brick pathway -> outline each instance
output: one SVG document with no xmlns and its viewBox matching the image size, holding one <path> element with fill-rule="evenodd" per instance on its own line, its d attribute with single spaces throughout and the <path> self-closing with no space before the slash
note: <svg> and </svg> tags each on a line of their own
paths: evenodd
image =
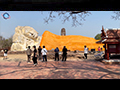
<svg viewBox="0 0 120 90">
<path fill-rule="evenodd" d="M 0 60 L 0 79 L 120 79 L 120 65 L 118 64 L 110 65 L 106 65 L 98 61 L 69 61 L 65 62 L 57 61 L 52 61 L 44 62 L 38 61 L 38 65 L 36 67 L 32 64 L 34 63 L 27 64 L 27 62 L 25 61 L 6 61 Z"/>
</svg>

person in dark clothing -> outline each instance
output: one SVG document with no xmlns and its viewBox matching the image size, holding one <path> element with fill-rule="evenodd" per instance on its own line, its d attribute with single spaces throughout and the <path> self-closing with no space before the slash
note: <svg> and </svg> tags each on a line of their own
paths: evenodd
<svg viewBox="0 0 120 90">
<path fill-rule="evenodd" d="M 28 46 L 28 48 L 26 52 L 26 53 L 28 57 L 28 63 L 30 63 L 31 53 L 32 55 L 32 49 L 31 51 L 30 46 Z"/>
<path fill-rule="evenodd" d="M 63 53 L 62 57 L 63 55 L 62 60 L 63 61 L 66 61 L 67 57 L 67 50 L 66 46 L 64 46 L 62 51 Z M 64 60 L 64 59 L 65 59 L 66 60 Z"/>
<path fill-rule="evenodd" d="M 38 55 L 38 60 L 41 60 L 41 51 L 42 49 L 40 45 L 38 49 L 38 53 L 39 57 Z"/>
<path fill-rule="evenodd" d="M 59 50 L 57 46 L 55 50 L 54 49 L 55 55 L 55 62 L 57 57 L 59 62 Z"/>
<path fill-rule="evenodd" d="M 33 46 L 34 49 L 33 54 L 33 62 L 36 67 L 37 64 L 37 53 L 36 46 Z"/>
<path fill-rule="evenodd" d="M 4 49 L 4 56 L 3 60 L 4 58 L 7 59 L 7 55 L 8 49 Z"/>
</svg>

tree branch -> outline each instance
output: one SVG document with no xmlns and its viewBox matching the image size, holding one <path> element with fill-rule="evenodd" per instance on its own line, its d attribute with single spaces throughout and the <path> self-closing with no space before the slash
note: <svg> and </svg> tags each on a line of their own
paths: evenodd
<svg viewBox="0 0 120 90">
<path fill-rule="evenodd" d="M 115 11 L 112 13 L 115 13 L 115 16 L 112 16 L 112 19 L 118 20 L 116 19 L 120 20 L 120 11 Z"/>
<path fill-rule="evenodd" d="M 48 18 L 47 17 L 44 19 L 45 23 L 49 24 L 47 23 L 50 21 L 54 21 L 52 20 L 57 17 L 54 15 L 53 16 L 53 12 L 59 13 L 58 14 L 58 16 L 61 20 L 61 17 L 63 17 L 63 21 L 62 19 L 63 23 L 67 22 L 65 21 L 69 21 L 71 17 L 73 24 L 72 22 L 72 26 L 82 25 L 82 22 L 80 21 L 84 20 L 85 22 L 85 17 L 88 16 L 90 15 L 88 14 L 92 14 L 90 12 L 86 11 L 50 11 Z"/>
</svg>

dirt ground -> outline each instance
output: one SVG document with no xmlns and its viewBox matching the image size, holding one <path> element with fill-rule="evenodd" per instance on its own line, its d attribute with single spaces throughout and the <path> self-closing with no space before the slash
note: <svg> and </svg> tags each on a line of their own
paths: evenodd
<svg viewBox="0 0 120 90">
<path fill-rule="evenodd" d="M 27 55 L 25 54 L 8 54 L 7 58 L 8 56 L 8 58 L 3 60 L 3 59 L 3 57 L 0 57 L 0 61 L 4 61 L 4 60 L 9 61 L 26 61 L 27 63 Z M 87 59 L 81 59 L 73 57 L 67 57 L 67 61 L 87 61 L 85 60 Z M 88 55 L 88 59 L 87 60 L 95 60 L 94 59 L 94 55 Z M 54 59 L 48 59 L 48 61 L 54 61 Z M 80 54 L 83 55 L 83 53 Z M 31 59 L 31 61 L 32 61 L 32 60 Z"/>
<path fill-rule="evenodd" d="M 32 61 L 28 65 L 27 61 L 27 57 L 26 54 L 8 54 L 8 59 L 3 60 L 3 57 L 0 57 L 0 79 L 120 79 L 120 64 L 108 65 L 106 65 L 104 64 L 99 61 L 97 61 L 94 59 L 94 55 L 88 55 L 88 59 L 70 58 L 68 58 L 66 62 L 61 62 L 61 60 L 59 61 L 55 61 L 52 59 L 48 59 L 48 62 L 44 62 L 38 61 L 38 65 L 36 66 L 34 66 Z"/>
</svg>

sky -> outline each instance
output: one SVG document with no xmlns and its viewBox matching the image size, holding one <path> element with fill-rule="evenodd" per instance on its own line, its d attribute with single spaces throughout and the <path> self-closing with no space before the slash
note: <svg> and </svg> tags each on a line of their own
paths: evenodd
<svg viewBox="0 0 120 90">
<path fill-rule="evenodd" d="M 62 19 L 56 18 L 53 22 L 49 22 L 49 24 L 44 23 L 44 18 L 48 17 L 48 15 L 49 11 L 43 11 L 42 10 L 43 14 L 41 14 L 41 11 L 0 11 L 0 35 L 7 39 L 8 38 L 13 35 L 14 35 L 15 31 L 15 28 L 18 26 L 29 26 L 34 28 L 39 34 L 39 36 L 42 36 L 43 32 L 47 30 L 57 35 L 60 35 L 62 27 L 66 29 L 66 35 L 80 35 L 94 38 L 98 33 L 101 33 L 102 26 L 102 24 L 105 29 L 108 28 L 120 28 L 120 20 L 115 20 L 110 16 L 115 15 L 113 12 L 114 11 L 88 11 L 92 13 L 84 19 L 87 19 L 81 23 L 84 25 L 80 25 L 76 27 L 72 27 L 72 20 L 71 20 L 68 22 L 62 23 Z M 12 17 L 9 19 L 4 19 L 1 14 L 6 13 L 4 12 L 10 13 L 8 14 Z M 58 15 L 55 13 L 54 13 L 54 14 Z"/>
</svg>

